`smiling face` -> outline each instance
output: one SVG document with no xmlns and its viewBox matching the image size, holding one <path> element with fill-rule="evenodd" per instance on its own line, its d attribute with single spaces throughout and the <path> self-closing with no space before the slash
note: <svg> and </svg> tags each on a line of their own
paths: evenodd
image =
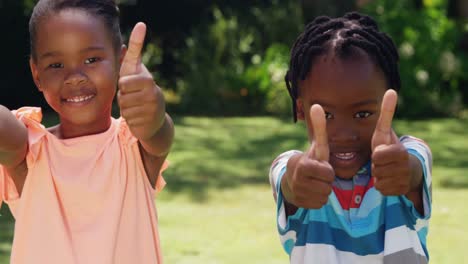
<svg viewBox="0 0 468 264">
<path fill-rule="evenodd" d="M 62 136 L 66 138 L 98 133 L 107 130 L 110 124 L 112 102 L 115 94 L 118 77 L 120 51 L 116 53 L 110 33 L 100 19 L 89 15 L 83 11 L 75 9 L 66 9 L 42 19 L 37 26 L 37 39 L 34 47 L 36 56 L 30 62 L 32 74 L 36 85 L 43 94 L 47 102 L 60 116 L 60 129 Z"/>
<path fill-rule="evenodd" d="M 320 104 L 326 113 L 327 123 L 327 130 L 330 152 L 329 162 L 334 169 L 337 176 L 346 179 L 352 178 L 363 165 L 371 159 L 371 140 L 380 112 L 380 105 L 384 94 L 387 89 L 386 81 L 383 74 L 365 54 L 360 55 L 344 60 L 332 55 L 323 55 L 316 59 L 306 79 L 299 83 L 299 97 L 297 101 L 297 112 L 298 118 L 306 121 L 310 141 L 313 140 L 313 131 L 308 115 L 310 107 L 314 104 Z"/>
</svg>

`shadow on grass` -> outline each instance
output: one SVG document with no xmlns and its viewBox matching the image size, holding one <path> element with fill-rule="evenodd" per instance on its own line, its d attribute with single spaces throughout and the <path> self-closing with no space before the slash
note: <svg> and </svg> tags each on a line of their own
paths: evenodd
<svg viewBox="0 0 468 264">
<path fill-rule="evenodd" d="M 164 174 L 167 183 L 167 191 L 177 193 L 181 192 L 188 193 L 194 201 L 205 201 L 208 189 L 215 189 L 234 188 L 243 185 L 262 184 L 267 185 L 269 168 L 275 157 L 286 150 L 291 149 L 302 149 L 306 140 L 306 136 L 299 126 L 285 126 L 283 121 L 266 118 L 253 118 L 249 119 L 235 118 L 176 118 L 176 139 L 169 158 L 171 166 Z"/>
<path fill-rule="evenodd" d="M 440 185 L 445 188 L 454 189 L 467 189 L 468 187 L 468 178 L 466 175 L 463 177 L 459 177 L 454 179 L 446 178 L 440 180 Z"/>
<path fill-rule="evenodd" d="M 207 198 L 208 189 L 219 189 L 234 188 L 244 185 L 268 185 L 268 175 L 271 162 L 282 152 L 292 149 L 304 149 L 308 146 L 304 124 L 294 124 L 289 120 L 283 120 L 265 117 L 235 118 L 174 117 L 176 136 L 172 150 L 168 158 L 171 164 L 164 176 L 168 184 L 165 190 L 174 193 L 186 193 L 194 200 L 202 202 Z M 400 120 L 395 122 L 395 129 L 402 134 L 409 134 L 423 139 L 429 144 L 433 153 L 435 165 L 453 168 L 459 172 L 468 171 L 468 159 L 464 158 L 468 145 L 468 141 L 465 140 L 468 123 L 453 119 L 442 119 L 426 121 Z M 460 173 L 438 177 L 443 187 L 452 188 L 468 188 L 468 175 Z M 45 116 L 45 123 L 56 123 L 57 119 L 53 115 Z"/>
<path fill-rule="evenodd" d="M 206 199 L 207 190 L 211 188 L 221 189 L 238 187 L 243 185 L 262 184 L 268 184 L 268 170 L 274 158 L 284 151 L 292 149 L 305 149 L 308 145 L 304 126 L 300 124 L 292 124 L 287 121 L 268 118 L 176 118 L 176 138 L 173 149 L 169 157 L 172 165 L 165 174 L 168 185 L 167 190 L 174 193 L 185 192 L 191 195 L 194 200 L 202 201 Z M 428 121 L 395 121 L 397 129 L 405 132 L 401 134 L 409 134 L 423 139 L 429 144 L 433 153 L 435 166 L 441 166 L 450 168 L 455 172 L 448 175 L 435 177 L 440 182 L 442 187 L 451 188 L 468 188 L 468 160 L 465 155 L 468 145 L 465 136 L 468 129 L 468 123 L 453 119 Z"/>
<path fill-rule="evenodd" d="M 428 143 L 432 151 L 434 166 L 448 168 L 438 175 L 434 175 L 433 179 L 439 180 L 440 186 L 446 188 L 450 188 L 461 189 L 468 188 L 468 159 L 466 155 L 468 148 L 468 142 L 466 139 L 468 128 L 468 120 L 446 119 L 436 119 L 427 121 L 412 121 L 404 120 L 397 122 L 396 129 L 406 134 L 410 134 L 423 139 Z"/>
</svg>

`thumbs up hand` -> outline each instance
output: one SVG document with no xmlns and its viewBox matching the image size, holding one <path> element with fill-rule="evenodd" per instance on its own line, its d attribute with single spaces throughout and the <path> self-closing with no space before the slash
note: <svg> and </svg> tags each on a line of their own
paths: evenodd
<svg viewBox="0 0 468 264">
<path fill-rule="evenodd" d="M 384 95 L 381 107 L 380 115 L 375 128 L 371 143 L 372 153 L 372 175 L 375 180 L 375 188 L 383 194 L 387 196 L 394 195 L 402 195 L 407 194 L 410 190 L 412 181 L 409 155 L 407 151 L 396 135 L 392 128 L 392 122 L 397 102 L 397 93 L 390 89 Z"/>
<path fill-rule="evenodd" d="M 312 209 L 317 209 L 322 207 L 328 202 L 328 198 L 332 190 L 332 184 L 335 178 L 334 171 L 329 162 L 329 150 L 325 114 L 320 105 L 313 105 L 310 110 L 310 123 L 313 129 L 313 141 L 308 151 L 300 155 L 294 156 L 288 161 L 286 173 L 282 180 L 281 185 L 284 197 L 291 204 L 297 207 Z"/>
<path fill-rule="evenodd" d="M 140 22 L 136 24 L 130 36 L 128 48 L 121 64 L 119 81 L 118 102 L 122 116 L 126 121 L 133 135 L 140 140 L 146 140 L 152 137 L 159 129 L 163 125 L 165 118 L 165 103 L 161 90 L 155 83 L 151 74 L 141 61 L 141 53 L 143 46 L 146 33 L 146 25 Z"/>
</svg>

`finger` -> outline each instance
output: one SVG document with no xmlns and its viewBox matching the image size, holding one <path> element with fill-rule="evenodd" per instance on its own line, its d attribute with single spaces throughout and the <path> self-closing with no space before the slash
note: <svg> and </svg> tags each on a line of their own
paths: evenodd
<svg viewBox="0 0 468 264">
<path fill-rule="evenodd" d="M 307 185 L 309 186 L 313 186 L 313 188 L 309 188 L 308 187 L 307 192 L 310 196 L 310 194 L 315 193 L 321 195 L 327 196 L 331 193 L 332 189 L 332 185 L 330 183 L 326 183 L 318 180 L 310 180 Z"/>
<path fill-rule="evenodd" d="M 141 91 L 147 88 L 152 88 L 154 85 L 154 81 L 152 77 L 150 76 L 145 76 L 141 74 L 137 75 L 135 75 L 125 76 L 121 77 L 118 82 L 119 90 L 122 94 L 127 94 L 136 92 Z"/>
<path fill-rule="evenodd" d="M 375 189 L 379 191 L 381 194 L 386 196 L 390 195 L 388 184 L 388 181 L 385 181 L 385 179 L 378 179 L 375 183 L 374 185 Z"/>
<path fill-rule="evenodd" d="M 134 118 L 130 119 L 125 119 L 128 125 L 135 128 L 136 127 L 140 126 L 144 126 L 148 124 L 150 121 L 144 118 Z"/>
<path fill-rule="evenodd" d="M 152 119 L 151 120 L 152 116 L 146 113 L 148 112 L 142 107 L 131 107 L 133 108 L 121 109 L 121 113 L 122 117 L 126 120 L 127 124 L 132 125 L 138 125 L 150 123 Z"/>
<path fill-rule="evenodd" d="M 375 128 L 372 140 L 372 149 L 374 150 L 378 145 L 387 144 L 391 144 L 392 138 L 392 123 L 397 103 L 398 98 L 397 93 L 393 90 L 389 88 L 384 95 L 382 101 L 380 115 Z"/>
<path fill-rule="evenodd" d="M 143 116 L 145 112 L 145 106 L 135 106 L 133 107 L 132 107 L 121 109 L 121 113 L 123 118 L 128 119 L 137 118 L 135 117 Z"/>
<path fill-rule="evenodd" d="M 129 44 L 124 58 L 121 66 L 120 75 L 123 76 L 137 73 L 139 67 L 141 63 L 141 53 L 143 46 L 146 33 L 146 26 L 143 22 L 138 22 L 135 26 L 132 31 L 129 40 Z"/>
<path fill-rule="evenodd" d="M 404 146 L 403 146 L 399 144 L 394 144 L 390 145 L 381 145 L 377 146 L 372 154 L 372 162 L 377 165 L 384 165 L 400 161 L 407 161 L 408 159 L 408 153 Z"/>
<path fill-rule="evenodd" d="M 139 106 L 140 106 L 146 103 L 147 95 L 146 97 L 144 93 L 132 93 L 128 94 L 120 94 L 120 96 L 118 96 L 118 103 L 120 108 L 123 109 Z"/>
<path fill-rule="evenodd" d="M 299 183 L 294 186 L 293 192 L 295 193 L 296 197 L 303 197 L 305 198 L 313 196 L 322 195 L 327 195 L 327 196 L 331 193 L 332 189 L 332 185 L 328 183 L 323 182 L 319 180 L 311 179 L 306 179 L 306 180 Z"/>
<path fill-rule="evenodd" d="M 379 179 L 374 185 L 376 189 L 384 195 L 386 196 L 395 195 L 399 195 L 407 193 L 409 189 L 409 186 L 401 183 L 395 182 L 398 179 L 388 178 L 382 178 L 384 179 Z"/>
<path fill-rule="evenodd" d="M 329 152 L 328 139 L 327 135 L 325 113 L 321 106 L 315 103 L 310 109 L 310 122 L 312 126 L 313 130 L 314 144 L 314 153 L 312 153 L 315 159 L 322 161 L 329 161 Z"/>
<path fill-rule="evenodd" d="M 297 173 L 304 176 L 304 178 L 318 180 L 327 183 L 331 183 L 333 182 L 335 178 L 334 174 L 335 174 L 333 169 L 329 163 L 326 163 L 314 160 L 305 160 L 303 164 L 302 165 L 298 167 L 298 171 Z"/>
<path fill-rule="evenodd" d="M 395 168 L 399 165 L 395 163 L 391 163 L 384 165 L 377 165 L 373 163 L 372 166 L 372 176 L 379 179 L 388 178 L 395 178 L 399 175 L 396 174 L 401 172 L 401 170 Z"/>
</svg>

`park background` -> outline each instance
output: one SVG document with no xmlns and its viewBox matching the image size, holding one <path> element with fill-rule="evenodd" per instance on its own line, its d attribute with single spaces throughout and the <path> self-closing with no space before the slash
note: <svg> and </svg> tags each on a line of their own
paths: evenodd
<svg viewBox="0 0 468 264">
<path fill-rule="evenodd" d="M 165 93 L 169 113 L 175 118 L 176 138 L 169 159 L 172 166 L 163 174 L 168 184 L 157 200 L 161 240 L 166 263 L 287 263 L 288 259 L 281 247 L 276 230 L 274 201 L 268 181 L 268 170 L 273 158 L 287 149 L 306 149 L 307 141 L 303 125 L 292 123 L 290 102 L 283 81 L 287 67 L 290 47 L 307 22 L 321 14 L 336 16 L 351 10 L 362 11 L 374 17 L 382 29 L 393 38 L 399 50 L 402 85 L 395 129 L 399 134 L 412 134 L 430 143 L 434 157 L 433 180 L 433 208 L 428 241 L 431 263 L 466 263 L 464 256 L 468 247 L 468 229 L 464 223 L 468 216 L 466 205 L 468 198 L 468 140 L 468 0 L 246 0 L 242 1 L 212 0 L 147 1 L 135 0 L 121 0 L 120 5 L 122 31 L 126 40 L 135 22 L 144 21 L 148 26 L 143 60 Z M 1 60 L 0 67 L 0 103 L 11 109 L 26 105 L 41 106 L 46 113 L 45 124 L 52 125 L 58 122 L 33 84 L 28 66 L 29 52 L 28 21 L 35 0 L 0 0 L 0 24 L 4 30 L 0 42 Z M 8 263 L 13 235 L 14 221 L 5 204 L 0 210 L 0 263 Z"/>
</svg>

